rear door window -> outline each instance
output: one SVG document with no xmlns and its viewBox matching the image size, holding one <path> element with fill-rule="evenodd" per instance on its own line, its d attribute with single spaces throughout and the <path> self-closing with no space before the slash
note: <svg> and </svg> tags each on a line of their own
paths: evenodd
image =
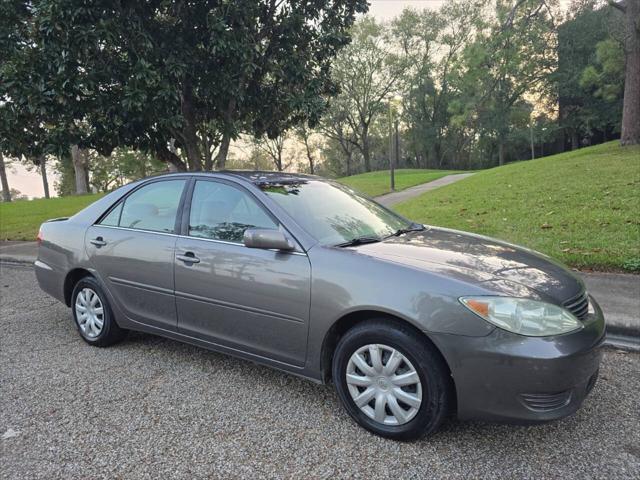
<svg viewBox="0 0 640 480">
<path fill-rule="evenodd" d="M 134 192 L 110 212 L 99 224 L 103 225 L 168 233 L 174 233 L 177 214 L 180 200 L 186 181 L 187 180 L 171 180 L 155 182 L 144 186 Z"/>
<path fill-rule="evenodd" d="M 110 213 L 105 216 L 100 222 L 100 225 L 111 226 L 119 226 L 120 217 L 122 210 L 122 206 L 124 202 L 120 202 L 116 207 L 112 209 Z"/>
</svg>

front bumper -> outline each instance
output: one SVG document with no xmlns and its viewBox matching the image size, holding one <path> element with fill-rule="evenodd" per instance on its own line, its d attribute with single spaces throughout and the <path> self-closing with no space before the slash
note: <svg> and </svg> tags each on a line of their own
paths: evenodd
<svg viewBox="0 0 640 480">
<path fill-rule="evenodd" d="M 463 420 L 474 419 L 519 423 L 538 423 L 566 417 L 577 411 L 595 384 L 602 355 L 601 347 L 605 338 L 605 323 L 601 309 L 592 298 L 595 312 L 584 321 L 584 328 L 578 332 L 552 337 L 524 337 L 497 328 L 490 334 L 484 337 L 470 337 L 441 334 L 429 334 L 431 338 L 443 354 L 450 367 L 456 388 L 458 417 Z"/>
</svg>

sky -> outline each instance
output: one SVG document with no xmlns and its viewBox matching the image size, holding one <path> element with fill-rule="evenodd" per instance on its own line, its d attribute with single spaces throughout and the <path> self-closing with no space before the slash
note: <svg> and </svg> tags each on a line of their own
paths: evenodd
<svg viewBox="0 0 640 480">
<path fill-rule="evenodd" d="M 387 21 L 398 15 L 405 7 L 411 7 L 419 10 L 427 8 L 430 9 L 437 9 L 448 0 L 370 0 L 370 5 L 369 14 L 381 21 Z M 42 197 L 44 194 L 39 172 L 35 170 L 30 172 L 23 166 L 16 162 L 13 166 L 9 167 L 7 171 L 9 183 L 10 187 L 16 189 L 30 197 Z M 54 184 L 57 178 L 51 170 L 49 176 L 50 189 L 52 194 L 55 195 L 55 191 Z M 559 0 L 564 7 L 569 3 L 569 0 Z"/>
<path fill-rule="evenodd" d="M 370 0 L 370 5 L 369 14 L 373 15 L 377 19 L 386 21 L 391 19 L 401 13 L 402 10 L 407 7 L 411 7 L 420 10 L 426 8 L 437 9 L 447 0 Z"/>
</svg>

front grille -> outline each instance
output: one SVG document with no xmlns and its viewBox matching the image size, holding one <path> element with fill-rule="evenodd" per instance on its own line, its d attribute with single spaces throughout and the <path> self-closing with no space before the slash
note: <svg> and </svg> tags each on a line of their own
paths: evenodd
<svg viewBox="0 0 640 480">
<path fill-rule="evenodd" d="M 546 412 L 561 408 L 565 406 L 570 402 L 572 390 L 556 393 L 541 393 L 519 394 L 524 404 L 530 409 L 535 411 Z"/>
<path fill-rule="evenodd" d="M 587 292 L 585 291 L 577 296 L 570 299 L 563 303 L 563 306 L 579 319 L 583 320 L 587 317 L 589 308 L 589 301 Z"/>
</svg>

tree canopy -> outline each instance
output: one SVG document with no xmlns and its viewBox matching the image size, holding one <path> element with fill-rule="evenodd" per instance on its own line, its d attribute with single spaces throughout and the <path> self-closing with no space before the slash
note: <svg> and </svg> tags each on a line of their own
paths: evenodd
<svg viewBox="0 0 640 480">
<path fill-rule="evenodd" d="M 230 166 L 304 170 L 339 176 L 389 167 L 393 151 L 399 167 L 462 169 L 486 167 L 618 138 L 628 145 L 638 141 L 640 80 L 639 0 L 576 0 L 564 11 L 557 0 L 450 0 L 435 9 L 404 9 L 390 23 L 359 15 L 367 11 L 367 0 L 201 0 L 147 0 L 139 3 L 116 0 L 6 0 L 0 4 L 0 154 L 39 167 L 46 185 L 46 163 L 63 172 L 63 193 L 106 190 L 135 177 L 159 170 L 210 170 Z M 0 168 L 4 191 L 9 193 L 6 175 Z"/>
<path fill-rule="evenodd" d="M 212 168 L 216 151 L 219 168 L 224 166 L 230 140 L 243 132 L 275 138 L 283 129 L 303 121 L 317 123 L 327 97 L 337 90 L 330 76 L 330 61 L 349 40 L 349 30 L 357 14 L 367 8 L 366 0 L 259 0 L 248 2 L 229 0 L 124 2 L 115 0 L 101 0 L 87 4 L 73 0 L 35 0 L 27 2 L 11 1 L 2 4 L 5 26 L 13 35 L 2 47 L 4 55 L 1 115 L 7 151 L 21 150 L 36 139 L 49 150 L 63 151 L 73 144 L 108 154 L 117 146 L 128 146 L 148 151 L 179 169 Z M 11 130 L 16 122 L 25 128 Z"/>
</svg>

